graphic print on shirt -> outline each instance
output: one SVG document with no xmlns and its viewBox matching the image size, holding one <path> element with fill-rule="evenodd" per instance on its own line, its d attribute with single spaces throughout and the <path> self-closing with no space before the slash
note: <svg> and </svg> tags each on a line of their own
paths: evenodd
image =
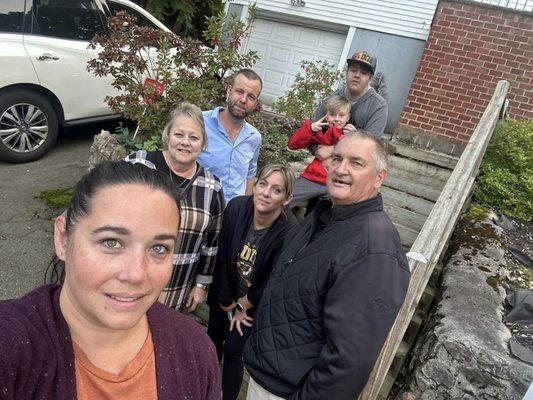
<svg viewBox="0 0 533 400">
<path fill-rule="evenodd" d="M 254 266 L 257 253 L 257 248 L 256 250 L 255 245 L 247 241 L 243 245 L 243 246 L 237 260 L 237 270 L 239 274 L 239 278 L 246 288 L 249 288 L 251 285 L 251 274 Z"/>
</svg>

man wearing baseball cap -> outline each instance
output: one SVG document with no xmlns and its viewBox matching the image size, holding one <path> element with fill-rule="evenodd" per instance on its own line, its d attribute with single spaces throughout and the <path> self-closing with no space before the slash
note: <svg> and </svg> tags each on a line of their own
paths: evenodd
<svg viewBox="0 0 533 400">
<path fill-rule="evenodd" d="M 347 59 L 346 84 L 330 96 L 339 96 L 346 97 L 351 103 L 350 118 L 343 130 L 343 134 L 353 133 L 360 129 L 374 134 L 377 138 L 382 139 L 387 120 L 388 106 L 385 100 L 370 85 L 376 69 L 377 57 L 365 51 L 360 51 L 353 54 L 351 58 Z M 294 191 L 294 199 L 307 198 L 309 193 L 321 190 L 319 186 L 313 182 L 309 183 L 307 180 L 297 179 Z M 322 162 L 332 157 L 334 146 L 312 144 L 309 148 L 312 154 Z M 326 115 L 327 98 L 318 108 L 311 122 L 317 121 Z M 307 214 L 312 211 L 316 205 L 320 196 L 308 200 L 306 209 Z"/>
<path fill-rule="evenodd" d="M 388 110 L 388 106 L 386 102 L 370 85 L 376 70 L 377 58 L 373 55 L 365 51 L 358 51 L 352 55 L 352 57 L 347 59 L 346 85 L 333 94 L 347 97 L 352 102 L 351 111 L 351 126 L 347 125 L 345 133 L 359 129 L 372 133 L 382 140 L 387 120 Z M 325 100 L 319 107 L 316 112 L 313 121 L 323 117 L 326 113 Z"/>
</svg>

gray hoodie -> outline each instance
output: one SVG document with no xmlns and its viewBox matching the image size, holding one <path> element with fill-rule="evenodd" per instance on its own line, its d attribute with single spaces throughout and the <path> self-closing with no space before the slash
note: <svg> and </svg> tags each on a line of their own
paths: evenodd
<svg viewBox="0 0 533 400">
<path fill-rule="evenodd" d="M 366 93 L 361 98 L 354 102 L 352 102 L 351 111 L 350 123 L 354 125 L 356 128 L 365 130 L 376 135 L 378 138 L 383 139 L 383 133 L 386 125 L 388 112 L 388 106 L 385 99 L 378 94 L 371 86 Z M 320 104 L 312 120 L 315 121 L 323 117 L 326 113 L 326 100 Z M 345 96 L 345 88 L 341 88 L 332 94 L 330 97 L 338 95 Z"/>
</svg>

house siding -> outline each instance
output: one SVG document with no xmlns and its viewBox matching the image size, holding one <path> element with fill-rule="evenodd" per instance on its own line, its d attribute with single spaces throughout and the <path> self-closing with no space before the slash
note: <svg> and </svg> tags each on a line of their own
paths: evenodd
<svg viewBox="0 0 533 400">
<path fill-rule="evenodd" d="M 256 0 L 258 10 L 288 15 L 296 18 L 303 17 L 314 21 L 349 26 L 423 40 L 427 39 L 432 19 L 439 0 L 393 0 L 385 1 L 357 0 L 305 0 L 305 7 L 292 6 L 290 0 Z M 246 0 L 235 0 L 232 4 L 249 5 Z"/>
<path fill-rule="evenodd" d="M 349 53 L 352 54 L 357 51 L 364 50 L 376 55 L 378 60 L 376 72 L 384 73 L 386 86 L 386 99 L 389 106 L 389 112 L 386 130 L 388 132 L 393 132 L 398 122 L 416 72 L 418 64 L 422 56 L 425 44 L 425 41 L 398 36 L 384 33 L 361 29 L 356 29 Z"/>
</svg>

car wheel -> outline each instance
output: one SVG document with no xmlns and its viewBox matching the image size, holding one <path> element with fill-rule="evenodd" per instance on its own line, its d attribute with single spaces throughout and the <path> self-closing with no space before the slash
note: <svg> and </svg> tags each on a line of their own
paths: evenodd
<svg viewBox="0 0 533 400">
<path fill-rule="evenodd" d="M 50 150 L 56 142 L 58 131 L 58 120 L 56 112 L 47 99 L 36 93 L 26 90 L 18 90 L 0 94 L 0 159 L 9 162 L 28 162 L 38 159 Z"/>
</svg>

